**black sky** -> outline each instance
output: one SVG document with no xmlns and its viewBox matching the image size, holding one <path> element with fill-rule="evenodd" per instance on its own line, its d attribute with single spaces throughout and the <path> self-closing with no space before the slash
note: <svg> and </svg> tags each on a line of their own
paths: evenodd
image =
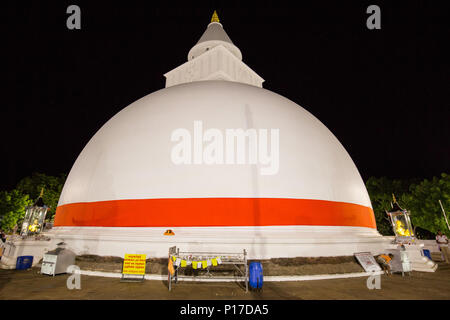
<svg viewBox="0 0 450 320">
<path fill-rule="evenodd" d="M 352 157 L 364 179 L 370 176 L 384 176 L 401 178 L 434 176 L 449 171 L 450 155 L 449 130 L 450 56 L 445 48 L 450 38 L 449 10 L 444 1 L 297 1 L 295 7 L 276 1 L 212 1 L 168 2 L 146 1 L 138 2 L 72 1 L 1 2 L 3 55 L 2 75 L 7 84 L 2 85 L 1 126 L 1 164 L 0 189 L 12 188 L 22 178 L 36 171 L 51 174 L 68 173 L 76 158 L 88 141 L 103 124 L 119 111 L 139 98 L 164 87 L 163 74 L 186 61 L 188 51 L 200 38 L 216 9 L 226 32 L 243 53 L 243 61 L 265 79 L 264 87 L 294 101 L 312 113 L 334 133 Z M 80 6 L 82 14 L 82 30 L 67 30 L 66 25 L 66 9 L 71 3 Z M 372 3 L 381 7 L 382 30 L 370 30 L 366 28 L 367 8 Z"/>
</svg>

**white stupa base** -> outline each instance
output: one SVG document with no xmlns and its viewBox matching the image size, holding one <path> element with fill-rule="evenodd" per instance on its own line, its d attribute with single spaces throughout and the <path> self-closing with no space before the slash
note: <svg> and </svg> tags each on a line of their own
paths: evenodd
<svg viewBox="0 0 450 320">
<path fill-rule="evenodd" d="M 119 256 L 123 257 L 125 253 L 141 253 L 151 257 L 167 257 L 169 247 L 176 246 L 184 251 L 239 252 L 246 248 L 249 259 L 268 259 L 278 257 L 300 257 L 337 256 L 352 255 L 356 252 L 369 251 L 375 254 L 382 252 L 386 248 L 391 248 L 391 239 L 384 238 L 375 230 L 369 228 L 353 227 L 290 226 L 273 226 L 269 227 L 220 227 L 198 228 L 170 228 L 176 234 L 172 236 L 165 236 L 164 232 L 169 228 L 122 228 L 88 227 L 58 227 L 46 234 L 56 242 L 64 241 L 76 254 L 91 254 L 105 256 Z"/>
<path fill-rule="evenodd" d="M 87 254 L 91 255 L 124 257 L 125 254 L 145 254 L 149 257 L 167 257 L 169 248 L 175 246 L 182 251 L 229 253 L 247 251 L 249 259 L 265 259 L 285 257 L 349 256 L 357 252 L 370 252 L 375 255 L 396 247 L 392 242 L 392 237 L 382 237 L 376 230 L 360 227 L 302 226 L 273 226 L 269 227 L 220 227 L 198 228 L 170 228 L 176 234 L 172 236 L 165 236 L 164 232 L 169 228 L 123 228 L 101 227 L 56 227 L 44 234 L 52 240 L 48 241 L 33 241 L 17 240 L 13 241 L 2 259 L 2 268 L 14 267 L 18 256 L 23 255 L 34 255 L 34 265 L 43 257 L 44 253 L 55 248 L 61 242 L 78 255 Z"/>
</svg>

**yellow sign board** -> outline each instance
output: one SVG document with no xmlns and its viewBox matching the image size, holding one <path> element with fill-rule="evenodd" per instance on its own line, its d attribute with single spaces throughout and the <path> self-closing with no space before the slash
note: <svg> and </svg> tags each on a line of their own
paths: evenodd
<svg viewBox="0 0 450 320">
<path fill-rule="evenodd" d="M 122 273 L 125 274 L 145 275 L 146 261 L 146 255 L 144 254 L 125 254 L 125 257 L 123 265 L 123 269 Z"/>
</svg>

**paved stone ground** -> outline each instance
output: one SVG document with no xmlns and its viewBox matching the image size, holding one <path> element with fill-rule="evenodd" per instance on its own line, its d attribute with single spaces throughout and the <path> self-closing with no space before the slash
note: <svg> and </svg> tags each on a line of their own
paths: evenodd
<svg viewBox="0 0 450 320">
<path fill-rule="evenodd" d="M 98 299 L 102 300 L 121 299 L 197 299 L 248 300 L 255 299 L 262 300 L 267 299 L 276 300 L 327 299 L 418 299 L 422 300 L 433 299 L 441 299 L 450 300 L 450 265 L 440 264 L 438 270 L 434 273 L 412 272 L 411 276 L 394 275 L 390 277 L 381 276 L 381 290 L 369 290 L 366 285 L 367 278 L 356 278 L 290 282 L 265 282 L 262 292 L 252 292 L 246 293 L 237 283 L 201 283 L 179 282 L 170 293 L 167 288 L 167 283 L 163 281 L 146 281 L 139 283 L 130 283 L 122 282 L 117 278 L 109 278 L 85 276 L 81 276 L 81 290 L 69 290 L 66 286 L 67 275 L 60 275 L 52 277 L 39 274 L 39 269 L 35 268 L 26 271 L 16 270 L 0 270 L 0 299 Z"/>
</svg>

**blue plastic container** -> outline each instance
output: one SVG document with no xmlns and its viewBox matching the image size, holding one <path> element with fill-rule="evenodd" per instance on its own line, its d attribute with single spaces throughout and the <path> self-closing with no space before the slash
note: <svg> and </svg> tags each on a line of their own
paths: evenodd
<svg viewBox="0 0 450 320">
<path fill-rule="evenodd" d="M 263 285 L 263 269 L 261 263 L 257 262 L 251 262 L 249 266 L 249 283 L 251 288 L 258 289 L 256 288 L 261 289 Z"/>
<path fill-rule="evenodd" d="M 16 269 L 19 270 L 23 270 L 31 268 L 33 260 L 33 256 L 20 256 L 17 258 L 16 265 Z"/>
<path fill-rule="evenodd" d="M 431 255 L 430 250 L 426 249 L 423 249 L 423 254 L 424 256 L 430 258 L 428 259 L 432 260 L 431 257 Z"/>
</svg>

